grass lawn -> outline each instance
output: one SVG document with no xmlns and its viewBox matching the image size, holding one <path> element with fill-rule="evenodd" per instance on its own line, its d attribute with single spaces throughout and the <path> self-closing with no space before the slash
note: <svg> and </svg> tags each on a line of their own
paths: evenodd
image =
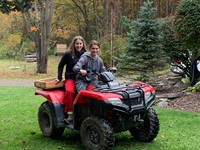
<svg viewBox="0 0 200 150">
<path fill-rule="evenodd" d="M 84 149 L 81 144 L 78 131 L 65 130 L 64 134 L 60 140 L 55 140 L 44 137 L 41 133 L 38 125 L 37 118 L 37 112 L 40 105 L 45 99 L 43 97 L 34 95 L 35 87 L 0 87 L 0 149 L 3 150 L 58 150 L 62 149 L 69 150 L 80 150 Z M 132 140 L 130 134 L 127 132 L 116 134 L 116 141 L 113 150 L 196 150 L 200 149 L 200 114 L 195 113 L 172 110 L 155 107 L 157 113 L 160 120 L 160 131 L 157 137 L 153 142 L 149 143 L 143 143 Z"/>
<path fill-rule="evenodd" d="M 48 61 L 48 63 L 47 74 L 36 74 L 37 66 L 36 62 L 30 62 L 11 60 L 13 59 L 7 60 L 0 60 L 0 79 L 17 79 L 21 78 L 26 79 L 40 79 L 44 78 L 55 77 L 57 76 L 57 72 L 58 64 L 62 56 L 60 55 L 56 56 L 49 56 Z M 137 72 L 130 71 L 126 71 L 124 74 L 124 70 L 118 70 L 116 75 L 119 77 L 120 76 L 124 76 L 124 77 L 128 76 L 128 78 L 132 78 L 133 79 L 137 77 Z M 165 70 L 159 71 L 159 74 L 165 74 L 169 72 L 169 69 Z"/>
<path fill-rule="evenodd" d="M 57 76 L 57 70 L 58 64 L 61 58 L 60 54 L 59 56 L 49 56 L 48 63 L 48 67 L 47 74 L 36 74 L 37 66 L 36 62 L 29 62 L 12 60 L 0 60 L 0 79 L 16 79 L 20 78 L 31 79 L 38 79 L 50 77 L 54 77 Z"/>
</svg>

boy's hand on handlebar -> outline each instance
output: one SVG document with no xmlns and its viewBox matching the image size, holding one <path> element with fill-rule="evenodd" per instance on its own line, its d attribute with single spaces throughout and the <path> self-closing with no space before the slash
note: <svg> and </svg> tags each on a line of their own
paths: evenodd
<svg viewBox="0 0 200 150">
<path fill-rule="evenodd" d="M 87 74 L 87 70 L 85 70 L 81 69 L 80 72 L 82 75 L 86 75 Z"/>
<path fill-rule="evenodd" d="M 117 68 L 115 67 L 110 68 L 114 71 L 117 71 Z"/>
</svg>

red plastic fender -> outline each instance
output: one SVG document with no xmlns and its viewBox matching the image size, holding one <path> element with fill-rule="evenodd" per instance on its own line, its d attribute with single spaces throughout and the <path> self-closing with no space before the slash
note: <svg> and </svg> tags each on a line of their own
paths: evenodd
<svg viewBox="0 0 200 150">
<path fill-rule="evenodd" d="M 78 95 L 77 95 L 75 100 L 74 103 L 74 104 L 79 103 L 85 103 L 89 104 L 90 103 L 90 99 L 96 99 L 106 101 L 110 98 L 121 98 L 119 99 L 124 98 L 121 95 L 113 93 L 107 93 L 97 92 L 90 90 L 83 90 L 81 91 L 80 91 Z"/>
<path fill-rule="evenodd" d="M 58 90 L 44 90 L 38 89 L 37 91 L 36 89 L 35 95 L 40 95 L 44 97 L 49 101 L 53 103 L 55 102 L 56 103 L 64 104 L 66 93 L 64 91 Z"/>
<path fill-rule="evenodd" d="M 145 93 L 150 91 L 150 92 L 154 93 L 155 91 L 155 90 L 152 86 L 140 81 L 134 81 L 133 83 L 128 86 L 135 86 L 139 85 L 141 87 L 144 92 Z"/>
</svg>

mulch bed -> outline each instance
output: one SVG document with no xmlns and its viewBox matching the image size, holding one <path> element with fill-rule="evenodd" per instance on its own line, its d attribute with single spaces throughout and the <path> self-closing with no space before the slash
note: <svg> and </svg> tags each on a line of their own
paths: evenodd
<svg viewBox="0 0 200 150">
<path fill-rule="evenodd" d="M 170 108 L 182 110 L 187 111 L 200 113 L 200 92 L 196 92 L 198 93 L 192 93 L 191 95 L 187 95 L 173 100 L 172 99 L 168 106 L 168 108 Z"/>
<path fill-rule="evenodd" d="M 195 92 L 197 93 L 192 93 L 188 95 L 183 96 L 179 98 L 173 99 L 170 101 L 167 108 L 177 109 L 180 110 L 194 112 L 200 113 L 200 92 Z M 155 86 L 155 89 L 158 95 L 159 94 L 163 93 L 164 94 L 169 93 L 173 93 L 180 92 L 186 90 L 186 87 L 183 87 L 179 88 L 181 87 L 173 88 L 175 87 L 170 88 L 166 87 L 158 87 L 156 88 Z"/>
</svg>

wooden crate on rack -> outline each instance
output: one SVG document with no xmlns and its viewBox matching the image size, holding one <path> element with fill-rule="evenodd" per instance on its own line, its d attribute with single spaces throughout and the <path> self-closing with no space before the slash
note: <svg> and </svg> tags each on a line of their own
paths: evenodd
<svg viewBox="0 0 200 150">
<path fill-rule="evenodd" d="M 45 89 L 51 89 L 64 87 L 64 80 L 63 80 L 56 84 L 56 83 L 55 79 L 57 78 L 47 78 L 43 79 L 37 80 L 34 82 L 34 86 L 38 88 Z"/>
</svg>

